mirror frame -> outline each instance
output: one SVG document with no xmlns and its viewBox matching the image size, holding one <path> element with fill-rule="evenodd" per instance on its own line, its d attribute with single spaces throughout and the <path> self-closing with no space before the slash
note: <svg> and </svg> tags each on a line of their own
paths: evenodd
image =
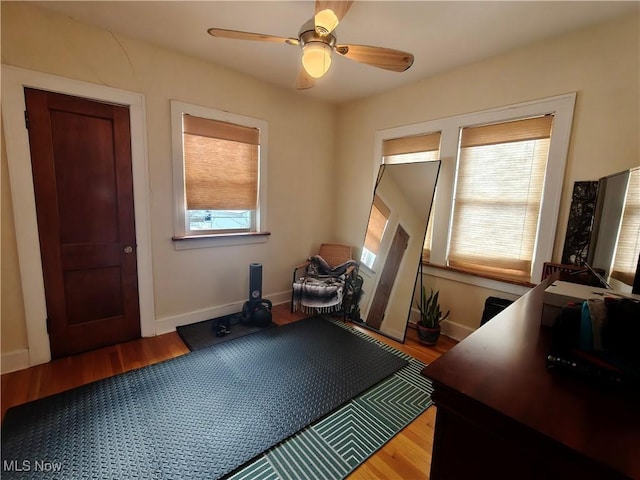
<svg viewBox="0 0 640 480">
<path fill-rule="evenodd" d="M 363 251 L 375 198 L 379 193 L 380 182 L 384 179 L 385 172 L 389 175 L 389 168 L 398 167 L 405 165 L 418 166 L 423 164 L 431 169 L 425 169 L 425 187 L 422 191 L 427 190 L 425 197 L 424 215 L 420 214 L 415 217 L 425 220 L 419 234 L 415 228 L 412 235 L 420 235 L 412 240 L 413 242 L 419 241 L 419 253 L 415 259 L 415 271 L 410 267 L 414 259 L 405 258 L 400 262 L 406 270 L 404 274 L 405 284 L 409 268 L 412 276 L 411 287 L 407 285 L 400 291 L 395 288 L 397 276 L 403 274 L 398 270 L 385 307 L 385 315 L 389 311 L 388 306 L 392 304 L 399 310 L 405 296 L 407 297 L 406 307 L 408 312 L 403 319 L 402 336 L 395 336 L 393 330 L 383 328 L 385 319 L 381 323 L 380 328 L 373 327 L 366 322 L 370 312 L 370 307 L 379 284 L 379 277 L 382 273 L 383 268 L 377 262 L 377 273 L 361 261 L 360 273 L 363 277 L 363 289 L 366 293 L 365 297 L 361 299 L 361 306 L 364 314 L 357 324 L 394 340 L 404 343 L 407 329 L 412 310 L 422 259 L 423 248 L 434 198 L 437 181 L 441 167 L 441 160 L 432 160 L 428 161 L 393 163 L 384 163 L 380 164 L 373 192 L 371 205 L 360 251 L 360 260 Z M 400 218 L 396 218 L 395 224 L 396 228 L 389 230 L 385 229 L 387 242 L 387 246 L 391 243 L 389 239 L 395 235 L 397 227 L 402 227 L 403 223 Z M 367 291 L 367 282 L 370 278 L 374 280 Z M 430 180 L 433 186 L 432 191 L 428 191 Z M 366 275 L 373 271 L 376 276 Z M 399 325 L 399 321 L 395 321 L 393 325 Z M 389 238 L 389 232 L 394 234 Z M 415 242 L 412 247 L 416 248 Z"/>
<path fill-rule="evenodd" d="M 624 211 L 624 197 L 631 172 L 635 170 L 640 170 L 640 166 L 601 177 L 598 181 L 598 191 L 595 210 L 592 220 L 593 226 L 587 254 L 587 263 L 594 268 L 603 268 L 606 273 L 606 281 L 611 282 L 611 274 L 610 270 L 618 240 L 617 238 Z M 630 288 L 632 293 L 640 295 L 640 256 L 639 256 L 632 285 L 624 284 L 617 279 L 614 283 Z M 620 181 L 625 180 L 625 188 L 621 189 Z M 615 229 L 615 238 L 610 238 Z"/>
</svg>

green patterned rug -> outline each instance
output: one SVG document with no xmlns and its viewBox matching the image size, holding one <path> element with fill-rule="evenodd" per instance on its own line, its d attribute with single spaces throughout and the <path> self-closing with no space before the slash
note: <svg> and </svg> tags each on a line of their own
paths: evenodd
<svg viewBox="0 0 640 480">
<path fill-rule="evenodd" d="M 433 390 L 430 381 L 419 374 L 426 365 L 402 352 L 361 332 L 350 328 L 338 320 L 334 323 L 406 360 L 410 363 L 371 389 L 353 399 L 337 410 L 272 448 L 227 478 L 231 480 L 296 480 L 311 479 L 320 480 L 344 478 L 406 426 L 432 405 L 431 394 Z"/>
</svg>

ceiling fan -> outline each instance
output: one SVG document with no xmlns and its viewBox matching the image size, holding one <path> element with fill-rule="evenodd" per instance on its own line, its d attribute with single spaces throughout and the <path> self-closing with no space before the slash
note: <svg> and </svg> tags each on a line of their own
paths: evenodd
<svg viewBox="0 0 640 480">
<path fill-rule="evenodd" d="M 388 48 L 362 45 L 347 45 L 337 44 L 337 39 L 333 32 L 352 5 L 353 0 L 346 1 L 334 0 L 315 0 L 315 16 L 304 24 L 300 30 L 297 38 L 288 38 L 262 34 L 217 28 L 208 29 L 209 34 L 216 37 L 267 42 L 283 43 L 302 47 L 302 67 L 296 81 L 296 89 L 305 89 L 313 87 L 316 79 L 320 78 L 329 70 L 331 63 L 331 53 L 334 52 L 351 60 L 391 71 L 402 72 L 408 69 L 413 64 L 414 56 L 409 53 Z"/>
</svg>

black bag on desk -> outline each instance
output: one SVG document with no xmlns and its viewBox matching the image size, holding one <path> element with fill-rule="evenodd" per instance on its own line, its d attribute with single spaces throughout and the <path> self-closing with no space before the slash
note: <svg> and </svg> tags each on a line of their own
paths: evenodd
<svg viewBox="0 0 640 480">
<path fill-rule="evenodd" d="M 590 300 L 580 304 L 571 304 L 564 308 L 553 325 L 551 347 L 547 360 L 547 366 L 550 371 L 561 371 L 582 377 L 592 382 L 613 385 L 640 385 L 640 351 L 638 347 L 640 340 L 640 303 L 629 299 L 607 298 L 603 300 Z"/>
</svg>

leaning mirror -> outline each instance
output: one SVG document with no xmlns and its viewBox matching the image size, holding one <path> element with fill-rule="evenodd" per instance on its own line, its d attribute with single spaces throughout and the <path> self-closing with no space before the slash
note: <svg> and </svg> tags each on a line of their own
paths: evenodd
<svg viewBox="0 0 640 480">
<path fill-rule="evenodd" d="M 604 177 L 599 180 L 598 192 L 593 223 L 593 233 L 587 256 L 587 263 L 593 267 L 604 271 L 606 280 L 613 289 L 629 293 L 640 293 L 640 224 L 640 166 L 635 168 Z"/>
<path fill-rule="evenodd" d="M 410 163 L 381 164 L 377 179 L 364 242 L 362 247 L 360 273 L 363 279 L 362 295 L 360 301 L 360 323 L 367 327 L 403 343 L 409 318 L 418 269 L 421 259 L 426 231 L 441 161 L 423 161 Z"/>
</svg>

